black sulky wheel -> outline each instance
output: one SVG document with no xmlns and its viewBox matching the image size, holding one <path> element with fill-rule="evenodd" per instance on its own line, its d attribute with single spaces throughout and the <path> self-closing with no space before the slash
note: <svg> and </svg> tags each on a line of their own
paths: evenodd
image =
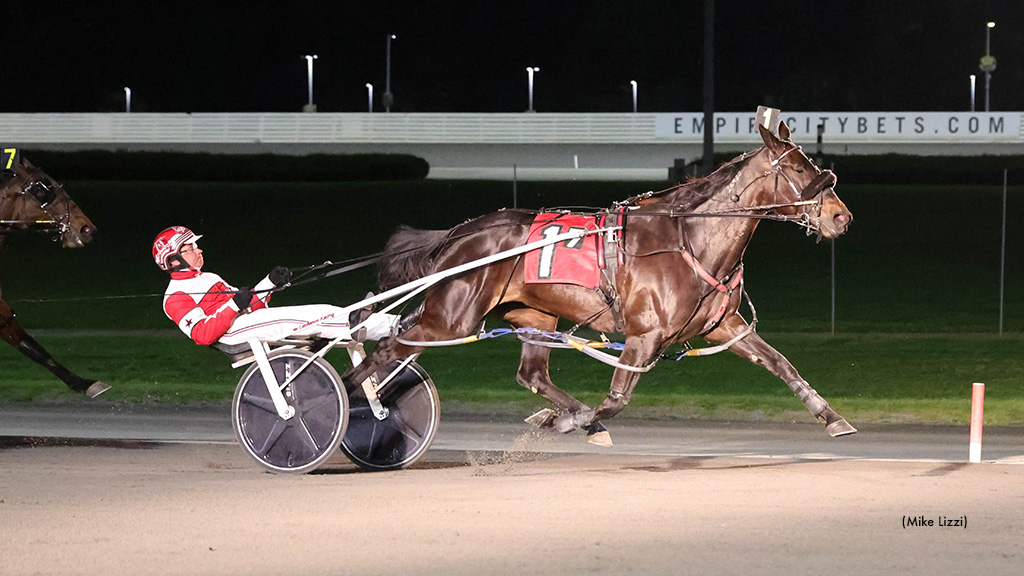
<svg viewBox="0 0 1024 576">
<path fill-rule="evenodd" d="M 342 451 L 355 463 L 366 470 L 382 471 L 402 469 L 411 465 L 428 450 L 436 432 L 440 417 L 440 403 L 434 383 L 424 369 L 414 362 L 410 363 L 379 391 L 381 403 L 389 412 L 383 420 L 376 418 L 360 384 L 346 382 L 350 409 L 348 430 L 341 446 Z M 398 366 L 398 361 L 377 373 L 378 378 L 384 379 Z"/>
<path fill-rule="evenodd" d="M 232 421 L 236 437 L 248 455 L 265 468 L 273 472 L 302 474 L 315 469 L 332 456 L 344 437 L 348 421 L 348 400 L 340 376 L 324 358 L 316 358 L 283 390 L 285 399 L 295 410 L 295 416 L 286 420 L 281 418 L 276 410 L 258 366 L 254 363 L 243 375 L 236 389 L 232 403 Z M 283 383 L 313 356 L 310 352 L 299 349 L 276 350 L 268 355 L 270 365 L 279 383 Z"/>
</svg>

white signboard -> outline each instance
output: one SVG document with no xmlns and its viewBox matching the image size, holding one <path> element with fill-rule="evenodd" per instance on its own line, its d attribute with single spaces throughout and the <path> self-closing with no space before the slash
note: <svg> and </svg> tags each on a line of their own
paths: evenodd
<svg viewBox="0 0 1024 576">
<path fill-rule="evenodd" d="M 821 126 L 823 138 L 842 137 L 843 141 L 859 141 L 870 142 L 935 140 L 950 141 L 988 141 L 1019 140 L 1021 135 L 1021 113 L 947 112 L 806 112 L 790 113 L 782 112 L 780 118 L 789 126 L 794 138 L 805 142 L 817 138 Z M 704 131 L 704 115 L 700 113 L 677 113 L 673 114 L 657 114 L 655 120 L 656 136 L 661 138 L 702 139 Z M 747 113 L 715 113 L 714 118 L 715 139 L 730 140 L 742 140 L 759 139 L 757 128 L 758 120 L 755 112 Z"/>
</svg>

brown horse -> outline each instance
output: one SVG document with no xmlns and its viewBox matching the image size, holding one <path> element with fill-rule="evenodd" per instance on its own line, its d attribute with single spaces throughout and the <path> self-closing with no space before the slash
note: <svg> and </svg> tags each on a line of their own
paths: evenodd
<svg viewBox="0 0 1024 576">
<path fill-rule="evenodd" d="M 62 187 L 41 170 L 23 158 L 0 176 L 0 249 L 9 234 L 20 231 L 46 230 L 57 233 L 64 247 L 71 248 L 81 247 L 90 241 L 96 227 L 67 194 Z M 33 338 L 25 331 L 16 318 L 14 310 L 0 297 L 0 337 L 32 360 L 44 366 L 72 389 L 92 398 L 109 389 L 106 383 L 79 377 L 60 364 Z"/>
<path fill-rule="evenodd" d="M 738 311 L 742 297 L 742 256 L 761 218 L 796 221 L 821 237 L 834 238 L 845 232 L 853 217 L 834 191 L 835 175 L 817 168 L 791 139 L 788 127 L 781 123 L 778 137 L 761 127 L 764 146 L 720 167 L 709 177 L 680 184 L 660 194 L 649 193 L 615 205 L 609 214 L 626 214 L 622 240 L 616 248 L 625 258 L 603 292 L 574 285 L 525 283 L 523 260 L 510 259 L 457 276 L 428 290 L 420 307 L 402 322 L 407 328 L 399 337 L 382 340 L 367 361 L 355 368 L 351 375 L 357 383 L 369 376 L 376 367 L 423 350 L 416 343 L 439 341 L 469 335 L 487 314 L 498 314 L 513 326 L 555 331 L 559 316 L 602 332 L 622 332 L 626 342 L 613 376 L 609 393 L 598 408 L 588 407 L 551 383 L 548 368 L 550 349 L 524 340 L 517 381 L 551 402 L 562 412 L 542 411 L 527 421 L 564 432 L 582 428 L 590 432 L 592 442 L 608 445 L 610 440 L 600 421 L 619 413 L 629 401 L 639 377 L 670 345 L 700 336 L 713 343 L 728 343 L 730 350 L 782 378 L 833 437 L 856 432 L 799 374 L 789 361 L 754 332 Z M 446 231 L 400 230 L 390 239 L 379 265 L 379 278 L 383 289 L 525 244 L 535 212 L 508 209 L 475 219 Z"/>
</svg>

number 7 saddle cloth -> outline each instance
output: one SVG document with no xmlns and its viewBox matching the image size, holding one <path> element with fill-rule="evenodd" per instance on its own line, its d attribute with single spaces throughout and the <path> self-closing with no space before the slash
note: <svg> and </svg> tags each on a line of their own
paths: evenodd
<svg viewBox="0 0 1024 576">
<path fill-rule="evenodd" d="M 605 233 L 595 233 L 545 246 L 527 253 L 524 260 L 526 283 L 568 283 L 591 289 L 601 286 L 601 270 L 606 267 Z M 583 215 L 558 212 L 539 213 L 530 227 L 527 244 L 573 231 L 594 230 L 607 226 L 619 225 L 620 214 L 607 214 Z M 616 245 L 612 245 L 619 261 L 612 265 L 622 265 L 622 253 Z M 615 239 L 620 237 L 621 229 L 613 232 Z"/>
</svg>

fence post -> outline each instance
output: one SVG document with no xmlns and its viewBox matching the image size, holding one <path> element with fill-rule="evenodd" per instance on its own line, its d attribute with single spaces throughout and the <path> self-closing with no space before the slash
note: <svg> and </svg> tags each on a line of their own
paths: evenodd
<svg viewBox="0 0 1024 576">
<path fill-rule="evenodd" d="M 972 396 L 970 426 L 969 463 L 981 463 L 981 458 L 983 423 L 985 383 L 974 383 L 972 387 Z"/>
<path fill-rule="evenodd" d="M 517 208 L 517 165 L 513 163 L 513 209 Z"/>
<path fill-rule="evenodd" d="M 1005 257 L 1006 249 L 1007 204 L 1007 191 L 1008 169 L 1004 168 L 1003 191 L 1002 221 L 1001 244 L 1000 274 L 999 299 L 999 312 L 998 335 L 1002 336 L 1003 330 L 1004 306 Z"/>
</svg>

